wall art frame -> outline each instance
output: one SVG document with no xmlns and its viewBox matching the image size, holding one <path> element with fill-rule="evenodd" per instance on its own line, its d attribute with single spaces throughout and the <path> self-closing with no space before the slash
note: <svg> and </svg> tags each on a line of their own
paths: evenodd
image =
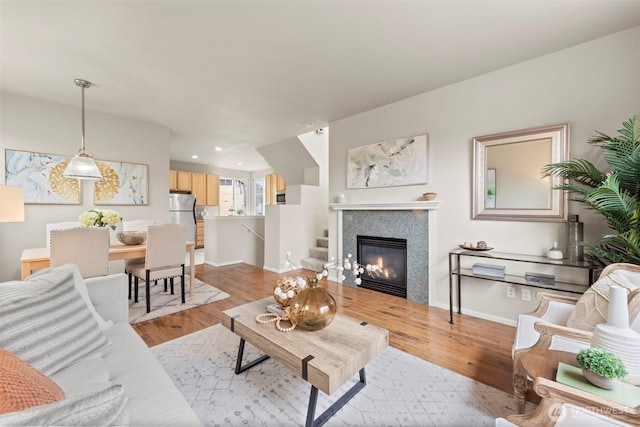
<svg viewBox="0 0 640 427">
<path fill-rule="evenodd" d="M 402 186 L 428 183 L 428 134 L 422 134 L 414 136 L 399 138 L 352 148 L 347 151 L 347 189 Z"/>
<path fill-rule="evenodd" d="M 103 177 L 102 179 L 94 182 L 94 205 L 132 205 L 141 206 L 148 205 L 148 165 L 144 164 L 130 163 L 116 161 L 96 160 L 96 163 Z"/>
<path fill-rule="evenodd" d="M 23 187 L 25 204 L 62 204 L 77 205 L 81 204 L 81 187 L 78 179 L 64 178 L 62 175 L 71 157 L 54 154 L 20 150 L 5 149 L 5 184 Z"/>
</svg>

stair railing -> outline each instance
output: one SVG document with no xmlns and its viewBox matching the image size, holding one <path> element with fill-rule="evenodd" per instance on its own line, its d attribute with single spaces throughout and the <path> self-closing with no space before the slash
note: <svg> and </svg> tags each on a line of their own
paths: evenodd
<svg viewBox="0 0 640 427">
<path fill-rule="evenodd" d="M 247 229 L 247 230 L 255 235 L 259 238 L 264 241 L 265 240 L 264 237 L 257 232 L 245 223 L 241 223 L 241 225 Z"/>
</svg>

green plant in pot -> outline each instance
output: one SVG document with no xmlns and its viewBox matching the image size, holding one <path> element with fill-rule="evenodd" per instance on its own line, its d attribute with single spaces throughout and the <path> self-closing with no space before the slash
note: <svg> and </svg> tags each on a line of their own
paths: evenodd
<svg viewBox="0 0 640 427">
<path fill-rule="evenodd" d="M 580 351 L 576 358 L 578 366 L 582 369 L 583 374 L 588 381 L 597 386 L 606 389 L 614 389 L 619 383 L 621 379 L 627 376 L 627 370 L 623 362 L 612 353 L 601 348 L 588 348 Z"/>
<path fill-rule="evenodd" d="M 580 159 L 546 165 L 542 171 L 544 176 L 560 176 L 566 180 L 565 184 L 554 188 L 561 190 L 567 190 L 573 195 L 573 199 L 600 213 L 614 232 L 603 236 L 598 244 L 581 242 L 587 249 L 591 258 L 603 266 L 613 263 L 625 263 L 640 264 L 640 115 L 636 115 L 623 123 L 616 136 L 610 136 L 600 132 L 589 139 L 589 143 L 599 146 L 603 151 L 603 156 L 611 169 L 602 172 L 592 163 L 586 160 Z"/>
</svg>

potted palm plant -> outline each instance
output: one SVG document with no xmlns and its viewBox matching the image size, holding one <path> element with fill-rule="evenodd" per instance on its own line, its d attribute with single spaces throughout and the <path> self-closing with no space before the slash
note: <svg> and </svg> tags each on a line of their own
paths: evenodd
<svg viewBox="0 0 640 427">
<path fill-rule="evenodd" d="M 606 389 L 614 389 L 620 383 L 620 379 L 627 376 L 627 371 L 623 362 L 612 353 L 601 348 L 588 348 L 580 351 L 576 358 L 578 366 L 582 369 L 583 374 L 588 381 L 597 386 Z"/>
<path fill-rule="evenodd" d="M 565 179 L 565 184 L 555 187 L 558 190 L 568 190 L 573 196 L 573 200 L 582 203 L 601 214 L 613 232 L 603 236 L 598 244 L 581 242 L 587 249 L 591 257 L 602 266 L 612 263 L 622 262 L 640 264 L 640 115 L 636 115 L 623 123 L 616 136 L 610 136 L 600 132 L 589 139 L 589 143 L 599 146 L 603 151 L 603 155 L 611 170 L 601 171 L 592 163 L 586 160 L 580 159 L 546 165 L 543 169 L 543 176 L 559 176 Z"/>
</svg>

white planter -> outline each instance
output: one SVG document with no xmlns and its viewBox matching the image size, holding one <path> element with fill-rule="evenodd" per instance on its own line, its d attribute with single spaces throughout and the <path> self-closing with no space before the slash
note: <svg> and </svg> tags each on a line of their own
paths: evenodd
<svg viewBox="0 0 640 427">
<path fill-rule="evenodd" d="M 620 382 L 620 378 L 608 378 L 597 374 L 587 369 L 582 368 L 582 372 L 585 378 L 591 383 L 596 386 L 604 389 L 613 390 L 618 386 Z"/>
</svg>

